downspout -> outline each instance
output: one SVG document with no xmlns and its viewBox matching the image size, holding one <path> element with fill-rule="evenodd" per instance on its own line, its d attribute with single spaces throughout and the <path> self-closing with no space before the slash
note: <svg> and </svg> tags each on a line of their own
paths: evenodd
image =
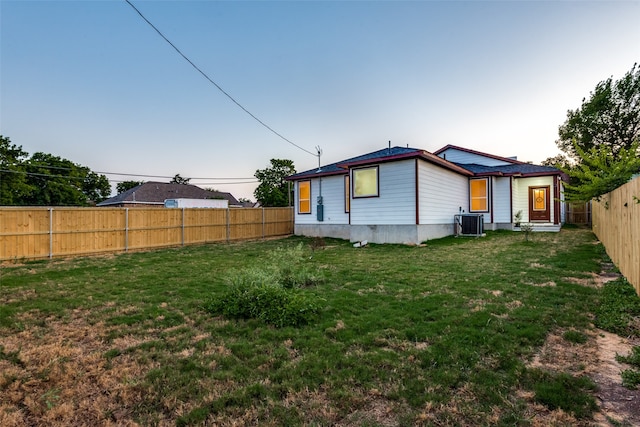
<svg viewBox="0 0 640 427">
<path fill-rule="evenodd" d="M 554 177 L 554 225 L 560 224 L 559 223 L 559 214 L 560 216 L 559 208 L 560 198 L 559 189 L 559 185 L 558 183 L 559 177 Z"/>
<path fill-rule="evenodd" d="M 491 224 L 494 224 L 494 203 L 493 190 L 494 178 L 492 175 L 490 178 L 489 194 L 490 198 L 490 210 L 491 208 L 490 216 L 490 220 Z"/>
<path fill-rule="evenodd" d="M 415 224 L 418 225 L 420 224 L 419 200 L 419 169 L 418 160 L 416 157 L 415 162 Z"/>
<path fill-rule="evenodd" d="M 510 222 L 513 228 L 514 221 L 513 202 L 513 182 L 514 178 L 512 175 L 509 182 L 510 186 L 510 201 L 509 199 L 510 205 Z"/>
</svg>

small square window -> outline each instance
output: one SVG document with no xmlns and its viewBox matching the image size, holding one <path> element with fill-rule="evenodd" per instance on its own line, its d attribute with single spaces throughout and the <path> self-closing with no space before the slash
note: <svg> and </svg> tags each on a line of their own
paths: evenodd
<svg viewBox="0 0 640 427">
<path fill-rule="evenodd" d="M 379 196 L 378 167 L 369 167 L 371 168 L 353 169 L 353 198 L 370 197 L 375 197 Z"/>
</svg>

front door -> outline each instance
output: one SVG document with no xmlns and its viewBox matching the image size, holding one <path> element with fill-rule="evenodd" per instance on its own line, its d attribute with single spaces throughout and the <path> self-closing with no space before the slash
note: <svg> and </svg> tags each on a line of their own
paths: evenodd
<svg viewBox="0 0 640 427">
<path fill-rule="evenodd" d="M 529 219 L 531 222 L 540 221 L 550 222 L 550 186 L 542 186 L 540 187 L 529 187 Z"/>
</svg>

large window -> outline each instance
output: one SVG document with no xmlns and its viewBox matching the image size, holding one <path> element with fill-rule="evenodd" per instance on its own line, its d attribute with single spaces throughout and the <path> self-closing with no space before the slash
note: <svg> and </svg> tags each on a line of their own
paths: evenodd
<svg viewBox="0 0 640 427">
<path fill-rule="evenodd" d="M 298 181 L 298 214 L 311 214 L 311 181 Z"/>
<path fill-rule="evenodd" d="M 378 167 L 369 167 L 371 168 L 353 169 L 353 198 L 368 197 L 377 197 L 379 194 L 378 171 Z"/>
<path fill-rule="evenodd" d="M 476 179 L 470 180 L 470 212 L 488 212 L 488 202 L 489 198 L 488 185 L 488 181 L 485 177 L 485 179 Z"/>
</svg>

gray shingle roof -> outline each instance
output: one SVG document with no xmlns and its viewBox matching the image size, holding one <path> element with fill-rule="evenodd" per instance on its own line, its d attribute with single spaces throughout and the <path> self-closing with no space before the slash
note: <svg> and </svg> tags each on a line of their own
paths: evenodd
<svg viewBox="0 0 640 427">
<path fill-rule="evenodd" d="M 553 167 L 535 165 L 514 160 L 509 160 L 511 164 L 500 166 L 487 166 L 476 164 L 465 164 L 450 162 L 431 153 L 420 149 L 400 147 L 395 146 L 369 153 L 331 164 L 322 166 L 320 170 L 316 168 L 291 175 L 286 179 L 294 181 L 301 179 L 332 175 L 347 174 L 349 166 L 354 166 L 381 161 L 391 161 L 414 157 L 418 157 L 468 176 L 507 175 L 513 175 L 532 176 L 562 174 L 559 170 Z M 475 152 L 481 155 L 485 153 Z"/>
<path fill-rule="evenodd" d="M 340 174 L 347 174 L 349 166 L 363 165 L 369 163 L 393 161 L 410 158 L 419 157 L 431 162 L 436 163 L 444 167 L 456 170 L 460 173 L 471 175 L 454 164 L 436 156 L 424 150 L 412 148 L 396 146 L 380 150 L 355 157 L 331 164 L 322 166 L 319 171 L 317 168 L 297 173 L 286 178 L 289 180 L 293 180 Z"/>
<path fill-rule="evenodd" d="M 517 175 L 519 174 L 524 176 L 529 175 L 551 175 L 560 173 L 559 169 L 549 166 L 543 166 L 525 163 L 521 163 L 498 166 L 487 166 L 475 164 L 465 164 L 455 163 L 459 166 L 472 172 L 477 176 L 490 175 Z"/>
<path fill-rule="evenodd" d="M 229 205 L 238 205 L 240 204 L 230 193 L 209 191 L 193 185 L 187 184 L 165 183 L 157 182 L 146 182 L 97 204 L 97 206 L 110 206 L 124 204 L 151 204 L 156 205 L 163 204 L 166 199 L 184 198 L 197 199 L 225 199 L 229 201 Z"/>
</svg>

